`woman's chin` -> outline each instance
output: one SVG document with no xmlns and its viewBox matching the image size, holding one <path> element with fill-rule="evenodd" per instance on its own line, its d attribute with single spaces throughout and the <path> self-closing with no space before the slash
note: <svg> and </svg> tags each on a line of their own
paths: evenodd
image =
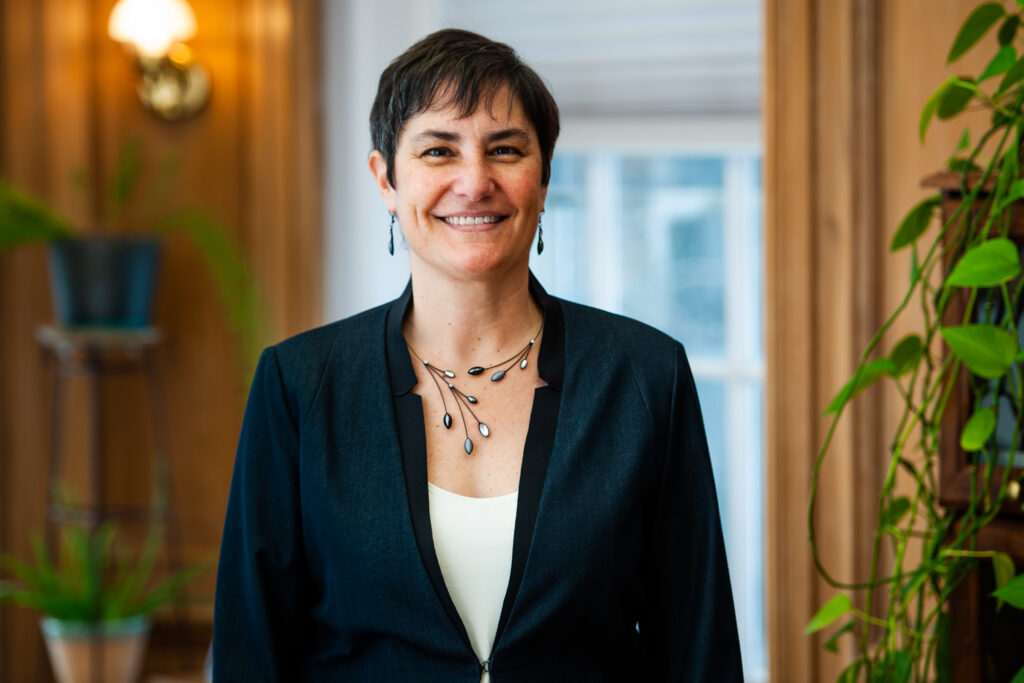
<svg viewBox="0 0 1024 683">
<path fill-rule="evenodd" d="M 528 263 L 528 255 L 514 255 L 491 248 L 461 248 L 458 253 L 450 256 L 444 262 L 443 270 L 452 276 L 458 278 L 479 279 L 506 274 L 520 266 Z"/>
</svg>

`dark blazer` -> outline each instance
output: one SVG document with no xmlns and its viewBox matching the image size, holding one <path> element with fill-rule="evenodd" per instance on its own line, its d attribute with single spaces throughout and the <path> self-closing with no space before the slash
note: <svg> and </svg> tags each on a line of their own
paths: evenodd
<svg viewBox="0 0 1024 683">
<path fill-rule="evenodd" d="M 490 661 L 478 662 L 443 580 L 433 547 L 428 508 L 424 424 L 414 371 L 401 334 L 401 320 L 411 301 L 411 284 L 396 302 L 299 335 L 267 349 L 261 357 L 245 415 L 230 494 L 218 571 L 213 644 L 215 681 L 478 681 L 485 666 L 494 681 L 740 681 L 742 677 L 737 631 L 712 474 L 693 379 L 681 344 L 640 322 L 549 297 L 531 275 L 531 292 L 546 315 L 537 372 L 549 384 L 536 390 L 521 472 L 511 574 Z"/>
</svg>

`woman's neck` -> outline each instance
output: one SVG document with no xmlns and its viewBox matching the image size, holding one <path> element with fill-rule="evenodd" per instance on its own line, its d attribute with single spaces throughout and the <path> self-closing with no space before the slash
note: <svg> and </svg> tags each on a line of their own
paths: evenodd
<svg viewBox="0 0 1024 683">
<path fill-rule="evenodd" d="M 538 306 L 529 295 L 528 270 L 508 276 L 477 280 L 455 280 L 418 273 L 413 269 L 413 305 L 402 325 L 406 340 L 419 356 L 435 364 L 457 367 L 476 365 L 488 365 L 516 352 L 534 336 L 541 325 L 542 315 Z"/>
</svg>

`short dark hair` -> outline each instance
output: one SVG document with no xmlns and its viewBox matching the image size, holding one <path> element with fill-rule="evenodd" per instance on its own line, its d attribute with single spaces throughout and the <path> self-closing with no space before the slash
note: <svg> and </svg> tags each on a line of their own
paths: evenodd
<svg viewBox="0 0 1024 683">
<path fill-rule="evenodd" d="M 536 132 L 542 156 L 542 184 L 547 186 L 550 176 L 550 165 L 554 147 L 560 129 L 558 108 L 551 94 L 539 75 L 522 61 L 511 47 L 466 30 L 444 29 L 424 37 L 391 62 L 381 75 L 377 94 L 370 113 L 370 129 L 373 147 L 383 155 L 387 165 L 387 176 L 391 186 L 395 188 L 394 161 L 399 135 L 406 121 L 433 106 L 453 106 L 460 116 L 469 116 L 482 103 L 490 109 L 498 92 L 507 86 L 524 111 Z"/>
</svg>

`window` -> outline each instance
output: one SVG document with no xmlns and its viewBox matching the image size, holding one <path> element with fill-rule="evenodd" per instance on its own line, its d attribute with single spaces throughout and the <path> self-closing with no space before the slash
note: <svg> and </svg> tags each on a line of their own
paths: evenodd
<svg viewBox="0 0 1024 683">
<path fill-rule="evenodd" d="M 637 318 L 684 342 L 693 371 L 705 421 L 727 547 L 746 675 L 752 681 L 767 679 L 763 610 L 762 419 L 763 386 L 760 156 L 756 149 L 712 151 L 705 144 L 700 151 L 677 150 L 636 152 L 588 147 L 556 152 L 543 221 L 546 253 L 532 260 L 534 272 L 552 294 Z"/>
</svg>

